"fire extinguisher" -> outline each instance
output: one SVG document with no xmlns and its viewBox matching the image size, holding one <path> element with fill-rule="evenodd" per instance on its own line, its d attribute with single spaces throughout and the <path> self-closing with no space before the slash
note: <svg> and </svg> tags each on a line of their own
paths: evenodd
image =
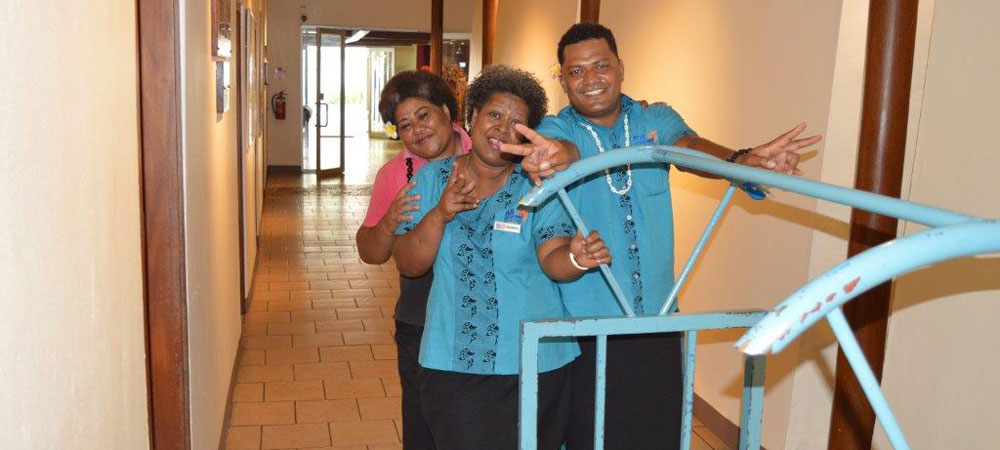
<svg viewBox="0 0 1000 450">
<path fill-rule="evenodd" d="M 271 107 L 273 111 L 274 115 L 277 120 L 284 120 L 286 116 L 286 95 L 284 90 L 283 90 L 276 94 L 271 97 Z"/>
</svg>

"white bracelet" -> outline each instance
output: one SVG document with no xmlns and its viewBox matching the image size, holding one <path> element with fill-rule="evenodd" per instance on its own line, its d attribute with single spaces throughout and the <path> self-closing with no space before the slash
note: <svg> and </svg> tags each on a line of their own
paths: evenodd
<svg viewBox="0 0 1000 450">
<path fill-rule="evenodd" d="M 580 270 L 585 272 L 591 270 L 588 268 L 580 265 L 577 261 L 574 254 L 570 251 L 567 253 L 569 254 L 569 258 L 573 266 Z"/>
</svg>

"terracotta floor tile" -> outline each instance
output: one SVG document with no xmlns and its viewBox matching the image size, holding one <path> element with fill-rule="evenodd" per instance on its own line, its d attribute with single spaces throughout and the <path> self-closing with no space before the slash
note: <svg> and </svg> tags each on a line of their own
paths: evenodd
<svg viewBox="0 0 1000 450">
<path fill-rule="evenodd" d="M 383 318 L 380 308 L 339 308 L 336 310 L 339 320 L 372 318 Z"/>
<path fill-rule="evenodd" d="M 335 273 L 331 272 L 327 274 L 329 280 L 358 280 L 367 279 L 366 274 L 362 272 L 353 272 Z"/>
<path fill-rule="evenodd" d="M 264 383 L 236 383 L 233 389 L 232 400 L 234 403 L 241 402 L 259 402 L 264 401 L 263 394 Z"/>
<path fill-rule="evenodd" d="M 263 426 L 261 445 L 261 450 L 299 448 L 322 447 L 331 445 L 330 433 L 327 424 L 298 424 L 294 425 Z"/>
<path fill-rule="evenodd" d="M 323 384 L 321 380 L 311 380 L 309 381 L 287 381 L 271 382 L 265 383 L 264 394 L 264 398 L 266 402 L 296 400 L 319 400 L 325 398 L 325 394 Z"/>
<path fill-rule="evenodd" d="M 265 350 L 245 350 L 241 350 L 240 365 L 261 365 L 265 363 Z"/>
<path fill-rule="evenodd" d="M 330 290 L 305 290 L 301 291 L 290 291 L 290 299 L 295 300 L 315 300 L 332 299 L 332 295 Z"/>
<path fill-rule="evenodd" d="M 231 425 L 235 426 L 246 425 L 263 425 L 290 424 L 294 423 L 294 407 L 293 402 L 265 402 L 263 403 L 234 403 L 232 408 Z"/>
<path fill-rule="evenodd" d="M 247 312 L 261 312 L 267 310 L 267 301 L 263 300 L 251 300 Z"/>
<path fill-rule="evenodd" d="M 350 288 L 391 288 L 390 284 L 384 279 L 366 279 L 364 280 L 350 280 Z"/>
<path fill-rule="evenodd" d="M 261 442 L 261 426 L 235 426 L 229 428 L 225 438 L 225 450 L 259 450 Z"/>
<path fill-rule="evenodd" d="M 252 301 L 276 301 L 287 300 L 289 299 L 289 295 L 287 291 L 279 291 L 275 292 L 273 291 L 265 292 L 255 291 L 252 296 Z"/>
<path fill-rule="evenodd" d="M 359 298 L 354 300 L 357 305 L 356 306 L 360 308 L 382 308 L 386 307 L 395 308 L 397 302 L 397 298 L 381 298 L 370 297 L 366 298 Z"/>
<path fill-rule="evenodd" d="M 402 390 L 400 378 L 399 379 L 398 375 L 395 377 L 383 377 L 382 381 L 387 397 L 401 397 L 402 393 Z"/>
<path fill-rule="evenodd" d="M 320 357 L 323 362 L 335 361 L 363 361 L 373 359 L 371 348 L 365 344 L 360 346 L 320 347 Z"/>
<path fill-rule="evenodd" d="M 337 319 L 336 310 L 334 309 L 322 309 L 318 310 L 312 309 L 311 310 L 295 311 L 291 311 L 291 322 L 314 321 L 328 321 Z"/>
<path fill-rule="evenodd" d="M 268 365 L 275 364 L 291 364 L 300 363 L 319 362 L 319 354 L 316 347 L 297 347 L 293 348 L 270 349 L 266 350 L 266 360 Z"/>
<path fill-rule="evenodd" d="M 397 443 L 398 438 L 393 421 L 388 421 L 349 422 L 331 423 L 329 426 L 333 444 L 338 445 L 347 445 Z"/>
<path fill-rule="evenodd" d="M 351 374 L 348 362 L 324 362 L 322 363 L 316 363 L 298 364 L 294 365 L 294 375 L 296 381 L 319 380 L 334 380 L 347 379 L 351 378 Z"/>
<path fill-rule="evenodd" d="M 267 335 L 281 335 L 304 334 L 313 334 L 316 332 L 315 323 L 310 321 L 311 322 L 273 322 L 267 323 Z"/>
<path fill-rule="evenodd" d="M 293 341 L 294 347 L 308 347 L 331 346 L 338 346 L 343 345 L 342 333 L 338 332 L 332 332 L 323 331 L 313 334 L 307 334 L 293 335 Z"/>
<path fill-rule="evenodd" d="M 348 298 L 369 297 L 373 297 L 375 296 L 371 289 L 346 289 L 340 290 L 332 291 L 332 298 L 336 299 L 339 298 Z"/>
<path fill-rule="evenodd" d="M 305 272 L 303 273 L 291 273 L 287 274 L 288 281 L 303 281 L 324 280 L 328 279 L 327 273 L 321 272 Z"/>
<path fill-rule="evenodd" d="M 343 336 L 345 345 L 386 344 L 390 344 L 394 343 L 394 339 L 391 333 L 387 331 L 344 331 Z"/>
<path fill-rule="evenodd" d="M 309 401 L 300 401 L 296 402 L 296 417 L 297 423 L 317 423 L 330 422 L 357 421 L 361 420 L 356 399 L 351 398 L 344 399 Z"/>
<path fill-rule="evenodd" d="M 237 381 L 242 383 L 255 382 L 282 381 L 290 381 L 294 380 L 293 369 L 292 365 L 255 365 L 253 366 L 240 366 L 237 376 Z"/>
<path fill-rule="evenodd" d="M 394 419 L 401 419 L 401 399 L 398 397 L 390 397 L 388 398 L 366 398 L 357 400 L 362 420 L 364 421 Z"/>
<path fill-rule="evenodd" d="M 321 289 L 337 290 L 348 289 L 352 287 L 351 284 L 354 281 L 340 280 L 327 280 L 325 281 L 310 281 L 310 289 L 316 290 Z"/>
<path fill-rule="evenodd" d="M 349 361 L 353 378 L 385 378 L 398 377 L 397 365 L 395 360 L 388 361 L 383 360 L 379 361 Z"/>
<path fill-rule="evenodd" d="M 311 300 L 307 299 L 296 299 L 298 300 L 275 301 L 268 301 L 268 311 L 285 311 L 304 310 L 308 310 L 312 308 Z"/>
<path fill-rule="evenodd" d="M 367 379 L 324 380 L 326 399 L 355 398 L 385 397 L 385 392 L 379 379 L 375 378 Z"/>
<path fill-rule="evenodd" d="M 287 281 L 290 279 L 286 273 L 265 273 L 263 274 L 258 274 L 254 277 L 256 282 L 266 282 L 283 281 Z"/>
<path fill-rule="evenodd" d="M 366 318 L 362 320 L 366 331 L 378 331 L 376 330 L 390 331 L 391 332 L 395 330 L 395 319 L 391 318 L 384 318 L 380 319 L 372 318 Z"/>
<path fill-rule="evenodd" d="M 354 331 L 364 331 L 363 319 L 346 319 L 344 320 L 340 320 L 318 321 L 316 324 L 317 331 L 337 331 L 341 332 Z"/>
<path fill-rule="evenodd" d="M 290 281 L 288 282 L 277 282 L 269 283 L 269 291 L 286 291 L 305 290 L 309 290 L 309 281 Z"/>
<path fill-rule="evenodd" d="M 396 345 L 388 344 L 379 344 L 377 345 L 371 345 L 372 353 L 376 360 L 393 360 L 397 358 L 397 350 Z"/>
<path fill-rule="evenodd" d="M 267 336 L 267 328 L 268 322 L 250 322 L 242 324 L 242 336 Z"/>
<path fill-rule="evenodd" d="M 244 315 L 244 323 L 265 322 L 286 322 L 290 320 L 290 315 L 288 311 L 267 311 L 263 312 L 249 312 Z"/>
<path fill-rule="evenodd" d="M 368 446 L 368 450 L 402 450 L 402 444 L 398 443 L 390 443 L 386 444 L 380 444 L 372 445 Z"/>
<path fill-rule="evenodd" d="M 358 306 L 353 298 L 339 298 L 341 299 L 319 300 L 313 300 L 313 309 L 317 310 L 321 310 L 347 308 L 354 308 Z"/>
</svg>

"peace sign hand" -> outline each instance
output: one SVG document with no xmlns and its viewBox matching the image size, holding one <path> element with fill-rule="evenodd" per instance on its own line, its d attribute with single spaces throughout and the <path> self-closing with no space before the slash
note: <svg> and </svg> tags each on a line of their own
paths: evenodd
<svg viewBox="0 0 1000 450">
<path fill-rule="evenodd" d="M 499 149 L 503 152 L 523 156 L 521 166 L 535 185 L 540 185 L 542 179 L 553 176 L 556 172 L 564 170 L 573 162 L 579 159 L 578 151 L 571 143 L 548 139 L 530 128 L 522 124 L 516 124 L 515 129 L 529 141 L 522 144 L 502 144 Z"/>
<path fill-rule="evenodd" d="M 822 140 L 822 136 L 817 135 L 801 139 L 794 139 L 806 129 L 806 123 L 800 123 L 792 129 L 769 142 L 755 147 L 745 156 L 737 160 L 738 163 L 752 167 L 757 167 L 778 172 L 795 175 L 801 175 L 802 171 L 797 168 L 800 155 L 796 151 L 815 144 Z"/>
</svg>

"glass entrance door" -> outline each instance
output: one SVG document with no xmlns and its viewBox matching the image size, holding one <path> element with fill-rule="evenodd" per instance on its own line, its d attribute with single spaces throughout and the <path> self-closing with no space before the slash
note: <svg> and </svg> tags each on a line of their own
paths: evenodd
<svg viewBox="0 0 1000 450">
<path fill-rule="evenodd" d="M 316 146 L 315 169 L 318 177 L 343 175 L 345 150 L 344 133 L 344 107 L 345 103 L 344 68 L 345 53 L 343 32 L 336 30 L 317 28 L 316 33 L 315 60 L 316 84 L 314 104 L 315 118 L 313 140 Z"/>
</svg>

